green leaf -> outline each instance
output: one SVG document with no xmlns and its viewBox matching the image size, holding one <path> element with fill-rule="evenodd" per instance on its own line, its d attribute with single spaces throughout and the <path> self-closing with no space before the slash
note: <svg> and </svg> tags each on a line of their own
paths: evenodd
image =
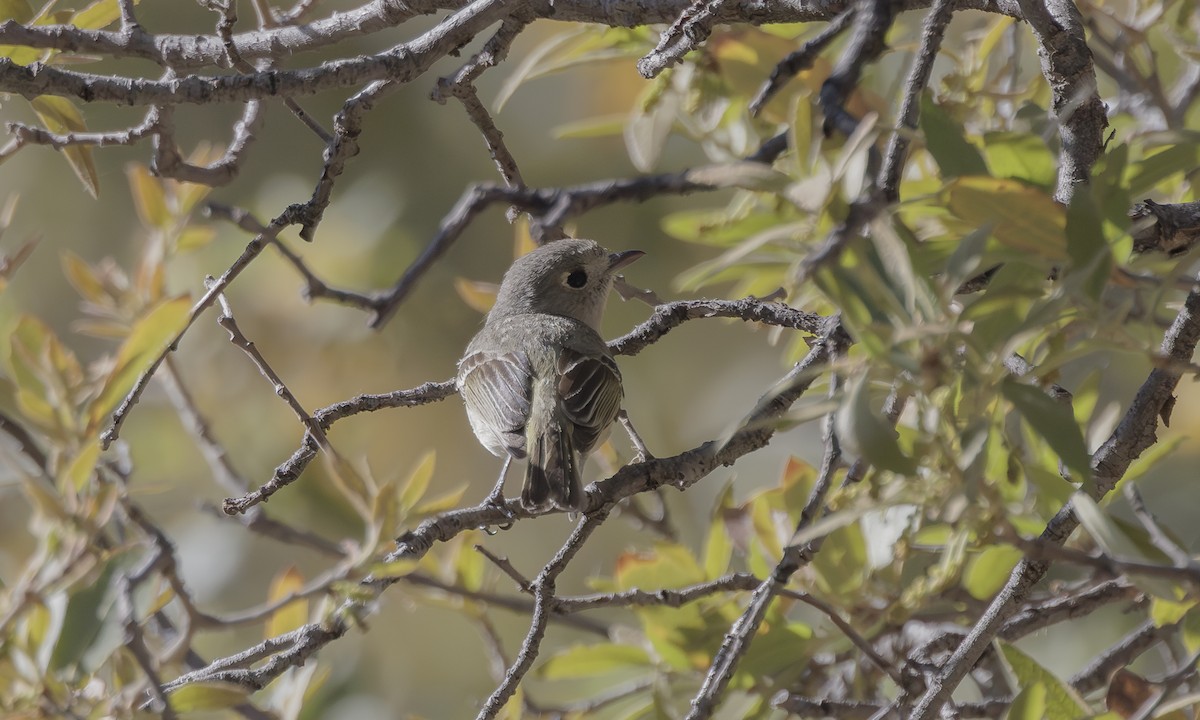
<svg viewBox="0 0 1200 720">
<path fill-rule="evenodd" d="M 93 582 L 82 587 L 70 596 L 60 635 L 50 660 L 50 669 L 62 670 L 76 664 L 98 638 L 104 625 L 103 619 L 110 609 L 109 588 L 116 566 L 116 560 L 110 560 Z"/>
<path fill-rule="evenodd" d="M 1057 160 L 1040 136 L 1030 133 L 1002 132 L 991 132 L 984 135 L 985 150 L 988 164 L 994 177 L 1019 179 L 1045 188 L 1051 188 L 1055 182 L 1058 165 Z"/>
<path fill-rule="evenodd" d="M 926 147 L 937 163 L 944 178 L 975 175 L 988 176 L 988 167 L 978 149 L 965 139 L 962 127 L 934 101 L 931 93 L 927 91 L 922 95 L 920 125 L 925 138 Z"/>
<path fill-rule="evenodd" d="M 836 427 L 839 438 L 847 448 L 860 455 L 876 467 L 903 475 L 914 473 L 917 465 L 913 459 L 905 455 L 899 444 L 896 430 L 877 408 L 872 407 L 869 390 L 870 382 L 866 373 L 859 373 L 849 381 L 843 406 L 836 416 Z"/>
<path fill-rule="evenodd" d="M 122 345 L 100 393 L 91 404 L 88 412 L 89 428 L 96 428 L 132 388 L 136 380 L 184 329 L 188 323 L 191 300 L 185 295 L 163 300 L 135 323 L 129 336 Z"/>
<path fill-rule="evenodd" d="M 1018 548 L 1006 545 L 994 545 L 986 548 L 969 561 L 962 578 L 962 586 L 977 600 L 987 600 L 993 597 L 1007 581 L 1013 568 L 1023 555 Z"/>
<path fill-rule="evenodd" d="M 1023 687 L 1014 699 L 1006 715 L 1006 720 L 1044 720 L 1048 717 L 1046 713 L 1046 707 L 1047 689 L 1045 684 L 1040 682 L 1034 682 Z"/>
<path fill-rule="evenodd" d="M 1140 198 L 1153 191 L 1159 183 L 1177 173 L 1189 171 L 1200 165 L 1200 143 L 1192 142 L 1177 142 L 1165 146 L 1161 151 L 1130 164 L 1127 170 L 1130 197 Z"/>
<path fill-rule="evenodd" d="M 46 128 L 53 133 L 60 134 L 86 132 L 88 128 L 81 112 L 69 99 L 62 97 L 43 95 L 34 98 L 30 103 L 33 109 Z M 59 149 L 92 198 L 98 197 L 98 175 L 95 165 L 91 146 L 71 145 Z"/>
<path fill-rule="evenodd" d="M 956 245 L 954 250 L 946 261 L 945 269 L 942 274 L 944 286 L 952 292 L 957 290 L 963 282 L 972 277 L 980 271 L 980 264 L 987 246 L 987 241 L 992 234 L 993 224 L 985 225 L 965 235 Z"/>
<path fill-rule="evenodd" d="M 219 710 L 233 707 L 245 701 L 249 695 L 249 690 L 231 683 L 215 682 L 202 682 L 185 685 L 169 694 L 168 699 L 173 710 L 178 713 Z"/>
<path fill-rule="evenodd" d="M 644 649 L 625 644 L 601 643 L 594 645 L 574 645 L 554 655 L 541 666 L 539 673 L 542 677 L 549 679 L 568 679 L 593 677 L 625 671 L 643 671 L 653 668 L 653 662 Z"/>
<path fill-rule="evenodd" d="M 1002 641 L 997 641 L 1005 660 L 1017 678 L 1020 687 L 1024 688 L 1037 684 L 1044 686 L 1045 692 L 1043 703 L 1045 712 L 1040 717 L 1046 720 L 1077 720 L 1090 716 L 1090 709 L 1072 688 L 1016 647 Z"/>
<path fill-rule="evenodd" d="M 1111 252 L 1104 235 L 1102 217 L 1090 187 L 1079 187 L 1073 195 L 1068 209 L 1066 230 L 1067 240 L 1067 251 L 1071 261 L 1071 273 L 1069 281 L 1074 282 L 1078 278 L 1085 295 L 1095 301 L 1099 301 L 1101 292 L 1107 287 L 1113 261 Z"/>
<path fill-rule="evenodd" d="M 817 572 L 820 583 L 825 591 L 836 597 L 847 597 L 861 586 L 866 578 L 868 557 L 865 540 L 860 524 L 856 522 L 846 524 L 833 530 L 828 535 L 820 553 L 813 558 L 812 565 Z"/>
<path fill-rule="evenodd" d="M 994 236 L 1005 246 L 1021 253 L 1028 253 L 1055 261 L 1066 260 L 1067 251 L 1064 233 L 1066 223 L 1065 210 L 1044 192 L 1014 180 L 979 177 L 963 177 L 948 183 L 943 195 L 946 205 L 954 215 L 976 228 L 994 224 Z"/>
<path fill-rule="evenodd" d="M 1083 436 L 1069 405 L 1053 399 L 1040 389 L 1006 377 L 1002 384 L 1002 393 L 1015 407 L 1027 425 L 1053 449 L 1070 472 L 1073 482 L 1082 482 L 1091 477 L 1090 461 Z"/>
</svg>

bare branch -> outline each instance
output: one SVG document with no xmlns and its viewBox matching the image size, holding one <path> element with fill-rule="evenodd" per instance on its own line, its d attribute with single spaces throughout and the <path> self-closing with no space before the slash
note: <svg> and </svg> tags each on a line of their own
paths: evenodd
<svg viewBox="0 0 1200 720">
<path fill-rule="evenodd" d="M 131 105 L 162 105 L 184 103 L 241 102 L 269 97 L 308 95 L 331 89 L 378 81 L 405 83 L 423 74 L 434 62 L 452 52 L 488 26 L 510 13 L 506 0 L 477 0 L 420 37 L 378 54 L 331 61 L 320 66 L 294 70 L 265 70 L 249 74 L 214 76 L 192 75 L 161 81 L 73 72 L 43 63 L 22 66 L 0 57 L 0 89 L 30 98 L 44 94 L 77 97 L 87 102 L 108 102 Z M 0 38 L 9 23 L 0 24 Z"/>
<path fill-rule="evenodd" d="M 638 72 L 646 79 L 654 78 L 664 70 L 676 64 L 690 51 L 706 39 L 711 34 L 714 23 L 726 0 L 694 0 L 661 35 L 657 47 L 637 62 Z"/>
<path fill-rule="evenodd" d="M 952 18 L 954 6 L 950 0 L 935 0 L 932 8 L 926 17 L 922 28 L 921 43 L 905 84 L 903 97 L 896 121 L 897 126 L 890 137 L 878 183 L 887 199 L 893 203 L 899 199 L 899 187 L 911 134 L 918 128 L 921 97 L 928 84 L 934 63 L 947 28 Z"/>
<path fill-rule="evenodd" d="M 810 69 L 817 58 L 830 44 L 848 28 L 854 17 L 855 9 L 852 5 L 835 17 L 829 24 L 797 50 L 788 55 L 776 65 L 768 79 L 759 89 L 749 105 L 749 111 L 756 116 L 762 109 L 784 86 L 787 82 L 802 71 Z"/>
<path fill-rule="evenodd" d="M 1077 6 L 1070 0 L 1018 0 L 1023 18 L 1027 21 L 1039 43 L 1038 52 L 1043 72 L 1053 92 L 1052 108 L 1059 124 L 1059 133 L 1062 143 L 1059 172 L 1054 197 L 1060 203 L 1068 205 L 1077 186 L 1088 182 L 1092 167 L 1102 152 L 1104 130 L 1108 124 L 1104 105 L 1099 96 L 1091 52 L 1086 41 L 1082 20 Z"/>
<path fill-rule="evenodd" d="M 534 596 L 534 607 L 530 628 L 517 656 L 499 685 L 485 702 L 477 716 L 477 720 L 487 720 L 496 717 L 515 691 L 517 686 L 531 667 L 540 650 L 540 645 L 545 633 L 554 599 L 555 584 L 558 577 L 593 532 L 607 519 L 612 505 L 606 504 L 586 513 L 567 540 L 552 559 L 531 583 Z"/>
<path fill-rule="evenodd" d="M 1089 664 L 1070 679 L 1071 686 L 1083 694 L 1105 687 L 1115 671 L 1128 665 L 1149 648 L 1173 634 L 1176 630 L 1176 624 L 1157 626 L 1151 621 L 1146 621 L 1124 637 L 1120 641 L 1097 656 Z"/>
</svg>

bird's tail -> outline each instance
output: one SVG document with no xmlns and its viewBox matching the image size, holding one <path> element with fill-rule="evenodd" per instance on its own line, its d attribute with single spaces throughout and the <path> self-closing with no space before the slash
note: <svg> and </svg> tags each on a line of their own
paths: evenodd
<svg viewBox="0 0 1200 720">
<path fill-rule="evenodd" d="M 529 511 L 544 509 L 549 506 L 572 511 L 580 509 L 583 497 L 577 458 L 569 432 L 564 429 L 561 422 L 553 421 L 536 433 L 532 432 L 527 439 L 528 461 L 521 499 L 522 505 Z"/>
</svg>

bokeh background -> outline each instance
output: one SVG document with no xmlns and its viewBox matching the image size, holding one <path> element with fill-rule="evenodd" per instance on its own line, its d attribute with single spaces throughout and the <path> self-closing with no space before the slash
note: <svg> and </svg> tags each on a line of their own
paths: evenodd
<svg viewBox="0 0 1200 720">
<path fill-rule="evenodd" d="M 301 280 L 277 254 L 268 249 L 227 293 L 240 324 L 309 411 L 361 393 L 379 393 L 452 377 L 456 360 L 483 318 L 454 292 L 455 278 L 496 282 L 511 260 L 520 230 L 508 224 L 497 205 L 478 218 L 381 331 L 370 330 L 363 312 L 326 302 L 306 303 Z M 456 101 L 439 106 L 428 98 L 435 79 L 456 70 L 462 59 L 451 58 L 387 98 L 365 119 L 360 155 L 351 160 L 313 244 L 304 244 L 290 229 L 281 235 L 328 284 L 364 290 L 391 284 L 435 233 L 439 222 L 471 183 L 499 181 L 481 139 Z M 0 332 L 7 332 L 23 312 L 43 317 L 85 363 L 113 351 L 114 343 L 77 334 L 80 298 L 62 273 L 61 256 L 67 250 L 94 264 L 110 257 L 126 268 L 140 255 L 146 234 L 135 213 L 127 178 L 128 164 L 148 162 L 148 146 L 99 149 L 100 198 L 90 198 L 65 162 L 50 148 L 27 147 L 0 167 L 0 198 L 21 197 L 3 248 L 36 236 L 37 248 L 0 297 Z M 328 565 L 323 557 L 255 535 L 210 511 L 225 495 L 156 383 L 133 412 L 123 434 L 134 469 L 132 493 L 177 541 L 184 578 L 203 609 L 234 611 L 261 602 L 272 578 L 289 565 L 311 578 Z M 495 685 L 476 628 L 453 609 L 415 602 L 400 584 L 384 594 L 366 632 L 353 632 L 320 653 L 330 674 L 305 718 L 469 717 Z M 620 358 L 630 414 L 654 453 L 667 456 L 695 446 L 736 424 L 787 367 L 790 347 L 766 329 L 716 319 L 687 324 L 636 357 Z M 598 137 L 559 137 L 561 128 L 597 117 L 626 118 L 646 88 L 630 56 L 528 81 L 495 117 L 529 185 L 555 186 L 637 175 L 620 132 Z M 239 470 L 253 483 L 264 483 L 301 440 L 301 426 L 243 354 L 228 342 L 211 309 L 186 336 L 176 356 L 186 383 Z M 464 503 L 484 496 L 500 464 L 474 441 L 457 397 L 432 405 L 359 415 L 339 422 L 329 437 L 344 456 L 367 463 L 377 479 L 406 475 L 427 449 L 436 451 L 435 494 L 468 483 Z M 247 208 L 264 220 L 308 196 L 320 171 L 323 144 L 277 102 L 266 102 L 265 121 L 238 177 L 209 198 Z M 625 276 L 667 299 L 696 296 L 678 291 L 677 276 L 720 250 L 670 239 L 661 229 L 662 217 L 681 208 L 720 206 L 727 194 L 616 204 L 580 217 L 574 232 L 616 249 L 640 248 L 648 253 Z M 779 434 L 769 447 L 711 475 L 687 494 L 668 492 L 671 515 L 694 545 L 707 525 L 714 499 L 728 482 L 739 499 L 776 482 L 789 455 L 819 461 L 816 423 Z M 1189 380 L 1182 387 L 1168 436 L 1189 436 L 1142 486 L 1155 511 L 1173 528 L 1189 528 L 1188 548 L 1200 542 L 1200 494 L 1195 491 L 1197 391 Z M 298 482 L 274 496 L 267 507 L 273 516 L 331 538 L 358 537 L 362 529 L 317 462 Z M 170 290 L 198 296 L 205 275 L 223 272 L 250 238 L 230 224 L 215 222 L 212 242 L 173 261 Z M 563 517 L 547 517 L 482 540 L 531 575 L 558 547 L 572 525 Z M 618 552 L 650 544 L 652 536 L 618 520 L 605 526 L 559 582 L 563 592 L 585 592 L 590 574 L 609 574 Z M 10 470 L 0 475 L 0 579 L 11 582 L 34 543 L 27 530 L 29 506 Z M 1044 650 L 1058 644 L 1064 675 L 1121 634 L 1123 620 L 1102 612 L 1093 634 L 1034 639 Z M 222 143 L 241 108 L 182 107 L 175 113 L 183 149 L 204 141 Z M 145 0 L 138 13 L 153 31 L 207 32 L 214 17 L 193 3 Z M 1146 357 L 1130 352 L 1105 369 L 1105 393 L 1097 411 L 1117 415 L 1149 368 Z M 541 21 L 519 37 L 508 61 L 476 83 L 488 103 L 524 57 L 566 25 Z M 196 648 L 208 658 L 228 654 L 260 640 L 255 628 L 205 635 Z M 649 315 L 648 306 L 613 298 L 606 319 L 606 337 L 616 337 Z M 708 161 L 699 144 L 674 136 L 658 165 L 674 171 Z M 92 105 L 85 110 L 91 130 L 128 126 L 141 117 L 138 110 Z M 431 22 L 418 20 L 353 44 L 351 52 L 373 52 L 410 37 Z M 511 654 L 527 629 L 527 618 L 498 610 L 494 618 Z M 891 89 L 908 53 L 896 52 L 873 71 L 872 87 Z M 330 92 L 300 102 L 327 126 L 343 96 Z M 754 66 L 769 67 L 790 45 L 765 36 Z M 3 121 L 36 122 L 24 103 L 13 100 L 0 107 Z M 576 631 L 552 625 L 548 650 L 583 639 Z M 151 72 L 130 61 L 95 65 L 93 71 Z M 966 34 L 980 24 L 967 13 L 951 31 Z M 547 701 L 556 699 L 556 686 L 533 680 Z M 613 442 L 622 460 L 632 453 L 619 432 Z M 512 582 L 495 577 L 492 588 L 511 593 Z M 310 52 L 290 64 L 317 62 L 323 54 Z M 587 479 L 597 479 L 602 469 L 592 460 Z M 1037 72 L 1037 60 L 1027 47 L 1029 72 Z M 717 285 L 703 292 L 719 296 L 729 287 Z M 325 11 L 354 4 L 324 2 Z"/>
</svg>

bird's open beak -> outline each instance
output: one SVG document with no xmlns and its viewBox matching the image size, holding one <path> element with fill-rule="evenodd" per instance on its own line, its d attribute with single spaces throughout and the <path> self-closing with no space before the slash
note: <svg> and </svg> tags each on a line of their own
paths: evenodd
<svg viewBox="0 0 1200 720">
<path fill-rule="evenodd" d="M 628 250 L 626 251 L 609 253 L 609 264 L 608 269 L 610 273 L 615 271 L 631 263 L 646 254 L 639 250 Z"/>
</svg>

